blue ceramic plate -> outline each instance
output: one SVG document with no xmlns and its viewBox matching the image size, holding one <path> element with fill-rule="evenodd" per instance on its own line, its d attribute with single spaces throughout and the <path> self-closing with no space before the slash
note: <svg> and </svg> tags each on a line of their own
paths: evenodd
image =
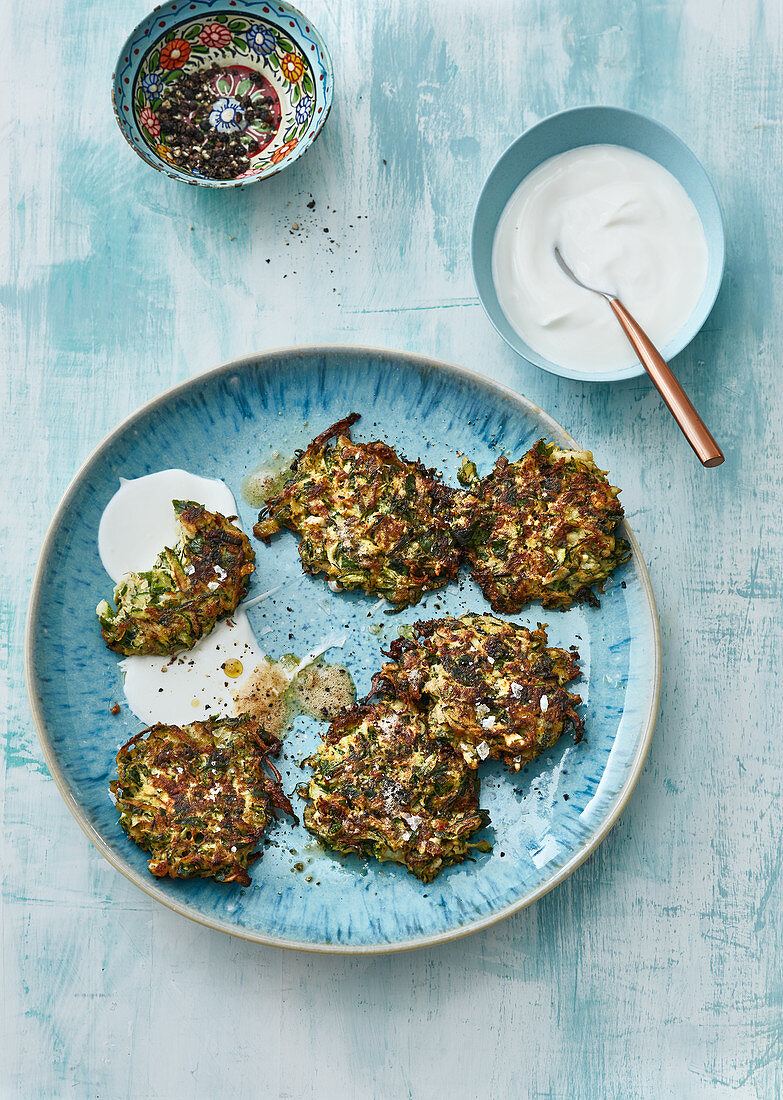
<svg viewBox="0 0 783 1100">
<path fill-rule="evenodd" d="M 672 341 L 660 349 L 665 359 L 670 360 L 687 346 L 705 322 L 715 301 L 723 277 L 725 256 L 725 238 L 722 214 L 716 193 L 704 169 L 694 154 L 671 130 L 649 117 L 624 109 L 602 106 L 588 106 L 567 110 L 547 117 L 523 133 L 502 155 L 488 176 L 477 203 L 472 230 L 472 258 L 474 277 L 480 299 L 494 327 L 511 347 L 530 362 L 551 373 L 590 382 L 614 381 L 645 374 L 639 362 L 623 368 L 601 372 L 563 367 L 549 360 L 530 347 L 509 323 L 499 303 L 492 276 L 492 251 L 495 232 L 502 213 L 513 193 L 526 176 L 547 159 L 576 147 L 599 144 L 614 144 L 637 151 L 660 163 L 680 182 L 696 208 L 704 228 L 708 249 L 708 269 L 704 290 L 688 322 Z"/>
<path fill-rule="evenodd" d="M 117 747 L 142 726 L 125 706 L 117 657 L 102 643 L 93 608 L 112 588 L 97 553 L 98 522 L 121 477 L 135 478 L 170 466 L 225 480 L 236 496 L 246 531 L 257 516 L 240 498 L 243 477 L 276 450 L 289 454 L 352 409 L 363 413 L 354 435 L 363 441 L 383 437 L 409 456 L 441 469 L 454 485 L 461 452 L 469 453 L 486 472 L 502 452 L 516 458 L 540 437 L 573 442 L 557 423 L 521 396 L 481 376 L 442 362 L 398 352 L 331 346 L 282 350 L 234 361 L 184 383 L 146 405 L 115 430 L 80 470 L 55 514 L 43 548 L 30 604 L 26 650 L 29 698 L 46 760 L 64 799 L 89 838 L 115 867 L 147 893 L 188 918 L 242 937 L 271 945 L 328 952 L 383 952 L 433 944 L 480 929 L 531 903 L 567 876 L 596 847 L 619 815 L 640 773 L 652 735 L 659 691 L 660 645 L 654 598 L 638 546 L 628 531 L 634 555 L 603 595 L 600 608 L 543 613 L 537 606 L 515 619 L 524 623 L 548 621 L 552 645 L 578 644 L 585 678 L 576 687 L 585 701 L 586 741 L 575 746 L 567 736 L 538 761 L 514 777 L 493 764 L 483 770 L 481 801 L 491 814 L 493 851 L 447 871 L 427 887 L 397 866 L 321 851 L 301 825 L 280 822 L 247 890 L 208 881 L 155 880 L 147 871 L 145 854 L 124 836 L 108 793 Z M 271 628 L 261 643 L 274 658 L 294 650 L 302 655 L 335 629 L 349 633 L 346 648 L 331 655 L 349 666 L 360 694 L 367 691 L 384 649 L 405 622 L 489 607 L 468 577 L 397 615 L 385 615 L 371 596 L 332 593 L 321 580 L 302 576 L 294 536 L 286 531 L 269 547 L 259 544 L 251 595 L 282 584 L 281 592 L 249 613 L 255 629 Z M 322 724 L 300 717 L 288 738 L 282 769 L 285 789 L 290 793 L 301 776 L 297 763 L 315 745 Z M 108 713 L 116 699 L 123 702 L 119 716 Z"/>
</svg>

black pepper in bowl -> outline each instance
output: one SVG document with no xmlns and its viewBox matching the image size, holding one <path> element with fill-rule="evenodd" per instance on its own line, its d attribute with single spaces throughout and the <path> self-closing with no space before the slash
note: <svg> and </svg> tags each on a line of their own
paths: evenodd
<svg viewBox="0 0 783 1100">
<path fill-rule="evenodd" d="M 158 110 L 162 141 L 166 145 L 168 158 L 179 168 L 193 174 L 215 179 L 236 179 L 248 171 L 252 158 L 272 140 L 280 121 L 279 103 L 273 89 L 261 75 L 243 67 L 227 69 L 212 65 L 207 68 L 184 74 L 176 83 L 170 84 Z M 222 75 L 251 80 L 251 91 L 237 97 L 221 93 L 217 84 Z"/>
</svg>

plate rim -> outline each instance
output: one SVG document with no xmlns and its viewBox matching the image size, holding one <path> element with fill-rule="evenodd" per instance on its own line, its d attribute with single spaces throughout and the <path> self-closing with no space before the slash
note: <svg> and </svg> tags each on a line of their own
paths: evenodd
<svg viewBox="0 0 783 1100">
<path fill-rule="evenodd" d="M 661 686 L 662 654 L 660 624 L 649 574 L 636 538 L 626 520 L 624 533 L 631 544 L 653 626 L 653 691 L 642 733 L 630 770 L 606 819 L 586 843 L 548 881 L 498 911 L 457 928 L 394 943 L 370 944 L 307 943 L 238 927 L 229 922 L 205 916 L 196 909 L 172 897 L 118 858 L 96 828 L 90 823 L 67 783 L 49 738 L 37 693 L 33 669 L 34 627 L 43 583 L 43 568 L 58 526 L 85 474 L 132 422 L 209 378 L 249 368 L 280 357 L 304 354 L 380 355 L 431 368 L 458 379 L 468 381 L 512 401 L 547 424 L 577 448 L 576 440 L 552 417 L 529 399 L 510 387 L 476 371 L 442 359 L 423 354 L 363 344 L 317 343 L 283 346 L 233 358 L 195 374 L 152 397 L 128 414 L 93 448 L 72 477 L 51 518 L 38 555 L 26 614 L 24 644 L 24 663 L 26 691 L 36 733 L 49 773 L 72 816 L 95 848 L 120 873 L 143 892 L 176 913 L 201 925 L 256 944 L 320 955 L 375 955 L 394 954 L 452 942 L 487 928 L 532 905 L 566 879 L 598 848 L 622 814 L 638 781 L 647 757 L 658 714 Z"/>
</svg>

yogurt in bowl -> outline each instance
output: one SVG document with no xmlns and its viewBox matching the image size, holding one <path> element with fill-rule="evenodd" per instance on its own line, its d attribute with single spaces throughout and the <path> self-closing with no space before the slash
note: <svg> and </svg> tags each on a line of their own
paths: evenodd
<svg viewBox="0 0 783 1100">
<path fill-rule="evenodd" d="M 499 304 L 513 328 L 542 356 L 574 369 L 599 370 L 628 367 L 637 359 L 606 301 L 570 281 L 555 260 L 556 245 L 582 282 L 617 295 L 659 347 L 670 343 L 688 321 L 701 296 L 707 278 L 708 252 L 704 230 L 695 207 L 680 183 L 658 163 L 640 153 L 613 144 L 580 147 L 547 160 L 526 177 L 513 194 L 500 219 L 493 241 L 492 273 Z"/>
<path fill-rule="evenodd" d="M 704 323 L 717 294 L 723 272 L 724 240 L 720 208 L 709 180 L 693 154 L 665 127 L 633 112 L 601 108 L 580 108 L 552 116 L 523 134 L 501 157 L 487 180 L 478 203 L 473 228 L 473 266 L 479 296 L 493 324 L 512 347 L 532 363 L 559 375 L 593 381 L 615 380 L 643 374 L 643 369 L 605 301 L 572 283 L 556 263 L 555 245 L 581 281 L 619 296 L 668 359 L 680 352 Z"/>
</svg>

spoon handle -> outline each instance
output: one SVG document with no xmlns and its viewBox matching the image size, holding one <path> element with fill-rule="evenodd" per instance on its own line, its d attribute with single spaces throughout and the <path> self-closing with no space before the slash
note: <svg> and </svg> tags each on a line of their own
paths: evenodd
<svg viewBox="0 0 783 1100">
<path fill-rule="evenodd" d="M 705 467 L 719 466 L 724 460 L 724 455 L 675 376 L 652 342 L 638 323 L 617 298 L 608 297 L 609 303 L 625 333 L 644 367 L 692 448 Z"/>
</svg>

